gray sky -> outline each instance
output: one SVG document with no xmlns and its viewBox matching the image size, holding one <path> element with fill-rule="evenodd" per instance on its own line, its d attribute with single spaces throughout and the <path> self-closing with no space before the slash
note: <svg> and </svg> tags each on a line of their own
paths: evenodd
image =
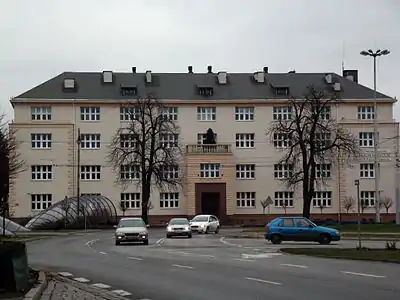
<svg viewBox="0 0 400 300">
<path fill-rule="evenodd" d="M 101 71 L 105 69 L 117 71 L 129 71 L 135 65 L 139 73 L 149 69 L 155 72 L 187 72 L 187 65 L 193 65 L 195 72 L 205 72 L 207 65 L 212 65 L 214 71 L 223 70 L 230 72 L 254 72 L 268 65 L 270 72 L 285 72 L 294 69 L 298 72 L 341 72 L 341 63 L 344 51 L 345 68 L 359 69 L 359 82 L 370 87 L 373 81 L 372 59 L 360 56 L 360 50 L 377 47 L 389 49 L 392 53 L 378 61 L 378 90 L 390 96 L 400 97 L 399 85 L 400 49 L 400 0 L 394 0 L 245 0 L 114 0 L 0 0 L 0 35 L 1 39 L 0 56 L 0 107 L 12 119 L 12 110 L 9 99 L 64 71 Z M 400 119 L 400 106 L 396 106 L 396 117 Z"/>
</svg>

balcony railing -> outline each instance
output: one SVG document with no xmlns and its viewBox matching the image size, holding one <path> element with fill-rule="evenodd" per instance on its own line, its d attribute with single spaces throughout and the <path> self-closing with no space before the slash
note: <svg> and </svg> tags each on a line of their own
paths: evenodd
<svg viewBox="0 0 400 300">
<path fill-rule="evenodd" d="M 214 144 L 208 145 L 196 144 L 192 144 L 190 145 L 186 145 L 186 153 L 189 154 L 211 154 L 209 155 L 218 154 L 230 154 L 232 153 L 231 146 L 230 144 Z"/>
</svg>

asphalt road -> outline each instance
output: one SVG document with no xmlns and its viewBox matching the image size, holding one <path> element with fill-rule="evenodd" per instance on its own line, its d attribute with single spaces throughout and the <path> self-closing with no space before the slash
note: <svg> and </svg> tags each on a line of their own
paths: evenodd
<svg viewBox="0 0 400 300">
<path fill-rule="evenodd" d="M 192 239 L 179 238 L 171 239 L 163 239 L 164 234 L 163 230 L 151 230 L 150 246 L 134 245 L 114 246 L 113 231 L 94 232 L 84 235 L 60 237 L 33 242 L 28 245 L 28 251 L 30 264 L 53 271 L 69 272 L 77 276 L 90 279 L 94 282 L 99 282 L 133 293 L 127 298 L 136 299 L 169 300 L 190 300 L 216 299 L 220 300 L 271 299 L 340 299 L 364 300 L 381 298 L 386 300 L 399 299 L 400 289 L 398 282 L 400 266 L 395 264 L 323 259 L 300 256 L 283 255 L 277 252 L 278 247 L 261 240 L 238 239 L 228 240 L 223 238 L 224 230 L 218 235 L 194 235 Z M 356 241 L 345 241 L 336 244 L 335 247 L 344 247 L 355 246 Z M 313 244 L 302 245 L 284 242 L 280 247 L 309 246 L 321 246 Z M 371 242 L 365 246 L 382 246 L 384 242 Z"/>
</svg>

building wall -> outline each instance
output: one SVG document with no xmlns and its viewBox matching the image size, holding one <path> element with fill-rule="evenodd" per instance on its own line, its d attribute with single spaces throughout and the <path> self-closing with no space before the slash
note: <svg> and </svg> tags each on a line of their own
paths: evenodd
<svg viewBox="0 0 400 300">
<path fill-rule="evenodd" d="M 12 126 L 17 130 L 17 139 L 20 143 L 20 151 L 28 169 L 20 175 L 12 187 L 11 200 L 14 204 L 15 217 L 24 217 L 32 214 L 30 207 L 30 193 L 52 193 L 54 202 L 76 194 L 76 147 L 77 127 L 84 133 L 101 133 L 101 150 L 81 150 L 81 165 L 97 164 L 102 166 L 101 181 L 81 181 L 81 193 L 100 193 L 114 201 L 118 207 L 121 192 L 140 192 L 139 187 L 132 185 L 124 190 L 115 182 L 116 176 L 107 165 L 108 146 L 113 135 L 121 124 L 119 116 L 120 103 L 110 101 L 101 103 L 101 121 L 80 121 L 80 106 L 99 106 L 100 104 L 76 101 L 75 103 L 52 103 L 52 121 L 31 121 L 31 107 L 39 104 L 15 104 L 15 120 Z M 179 108 L 180 139 L 183 145 L 197 143 L 197 134 L 206 132 L 209 127 L 216 133 L 218 143 L 232 144 L 232 156 L 223 162 L 225 170 L 229 170 L 230 178 L 224 178 L 231 190 L 226 194 L 229 201 L 227 208 L 231 214 L 250 215 L 263 213 L 260 201 L 269 197 L 274 198 L 275 191 L 285 191 L 285 187 L 278 181 L 273 178 L 273 166 L 283 154 L 273 148 L 266 131 L 272 119 L 273 106 L 284 106 L 283 102 L 249 101 L 247 103 L 225 104 L 210 101 L 205 104 L 175 103 Z M 381 103 L 379 107 L 380 149 L 390 153 L 390 158 L 381 163 L 381 195 L 393 197 L 395 164 L 394 155 L 397 139 L 387 139 L 397 135 L 398 124 L 393 120 L 393 103 Z M 332 172 L 332 176 L 320 190 L 332 190 L 332 206 L 324 209 L 323 213 L 332 214 L 343 212 L 343 202 L 345 197 L 356 195 L 354 181 L 359 176 L 359 162 L 354 162 L 352 166 L 342 165 L 340 170 L 336 167 Z M 195 174 L 198 170 L 199 158 L 188 156 L 185 161 L 189 173 L 187 185 L 180 193 L 180 207 L 173 209 L 160 208 L 159 192 L 154 190 L 151 199 L 153 206 L 150 215 L 191 215 L 193 211 L 193 190 Z M 345 101 L 337 107 L 332 107 L 332 115 L 347 128 L 356 135 L 361 131 L 372 131 L 372 122 L 357 120 L 357 107 L 361 102 Z M 32 181 L 30 167 L 34 164 L 53 164 L 54 176 L 52 181 L 44 182 Z M 53 146 L 51 150 L 31 150 L 30 133 L 53 133 Z M 235 164 L 256 164 L 256 178 L 248 180 L 235 179 Z M 236 208 L 236 192 L 256 192 L 256 208 Z M 234 106 L 255 106 L 255 120 L 251 122 L 235 121 Z M 251 149 L 236 149 L 235 144 L 235 133 L 255 133 L 255 147 Z M 207 122 L 197 121 L 197 106 L 217 106 L 216 122 Z M 293 208 L 287 208 L 287 213 L 300 213 L 302 209 L 301 186 L 295 190 L 295 202 Z M 374 179 L 361 179 L 360 189 L 374 190 Z M 284 214 L 284 209 L 272 205 L 267 211 L 272 214 Z M 132 209 L 126 213 L 130 215 L 140 215 L 140 209 Z M 200 159 L 214 162 L 217 158 L 210 156 L 204 156 Z M 320 213 L 320 208 L 312 208 L 312 213 Z M 394 204 L 389 211 L 394 212 Z M 368 152 L 374 149 L 364 149 Z"/>
</svg>

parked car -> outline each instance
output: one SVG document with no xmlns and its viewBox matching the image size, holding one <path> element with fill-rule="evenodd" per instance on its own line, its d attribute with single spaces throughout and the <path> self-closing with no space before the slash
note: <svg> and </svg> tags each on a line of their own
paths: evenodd
<svg viewBox="0 0 400 300">
<path fill-rule="evenodd" d="M 187 236 L 188 238 L 192 238 L 192 233 L 189 222 L 186 218 L 173 218 L 168 222 L 166 230 L 166 238 L 170 238 L 174 236 Z"/>
<path fill-rule="evenodd" d="M 124 242 L 141 242 L 145 245 L 148 245 L 148 227 L 145 223 L 141 218 L 122 218 L 119 222 L 118 226 L 116 226 L 115 237 L 115 245 L 119 245 Z"/>
<path fill-rule="evenodd" d="M 217 217 L 213 215 L 197 215 L 190 221 L 190 225 L 192 232 L 203 233 L 207 234 L 211 232 L 218 233 L 220 228 L 220 223 Z"/>
<path fill-rule="evenodd" d="M 279 217 L 268 223 L 265 228 L 266 230 L 264 235 L 266 239 L 271 241 L 274 244 L 279 244 L 283 241 L 308 241 L 317 242 L 321 244 L 330 244 L 331 241 L 340 241 L 340 233 L 338 230 L 322 226 L 318 226 L 308 219 L 303 217 Z"/>
</svg>

